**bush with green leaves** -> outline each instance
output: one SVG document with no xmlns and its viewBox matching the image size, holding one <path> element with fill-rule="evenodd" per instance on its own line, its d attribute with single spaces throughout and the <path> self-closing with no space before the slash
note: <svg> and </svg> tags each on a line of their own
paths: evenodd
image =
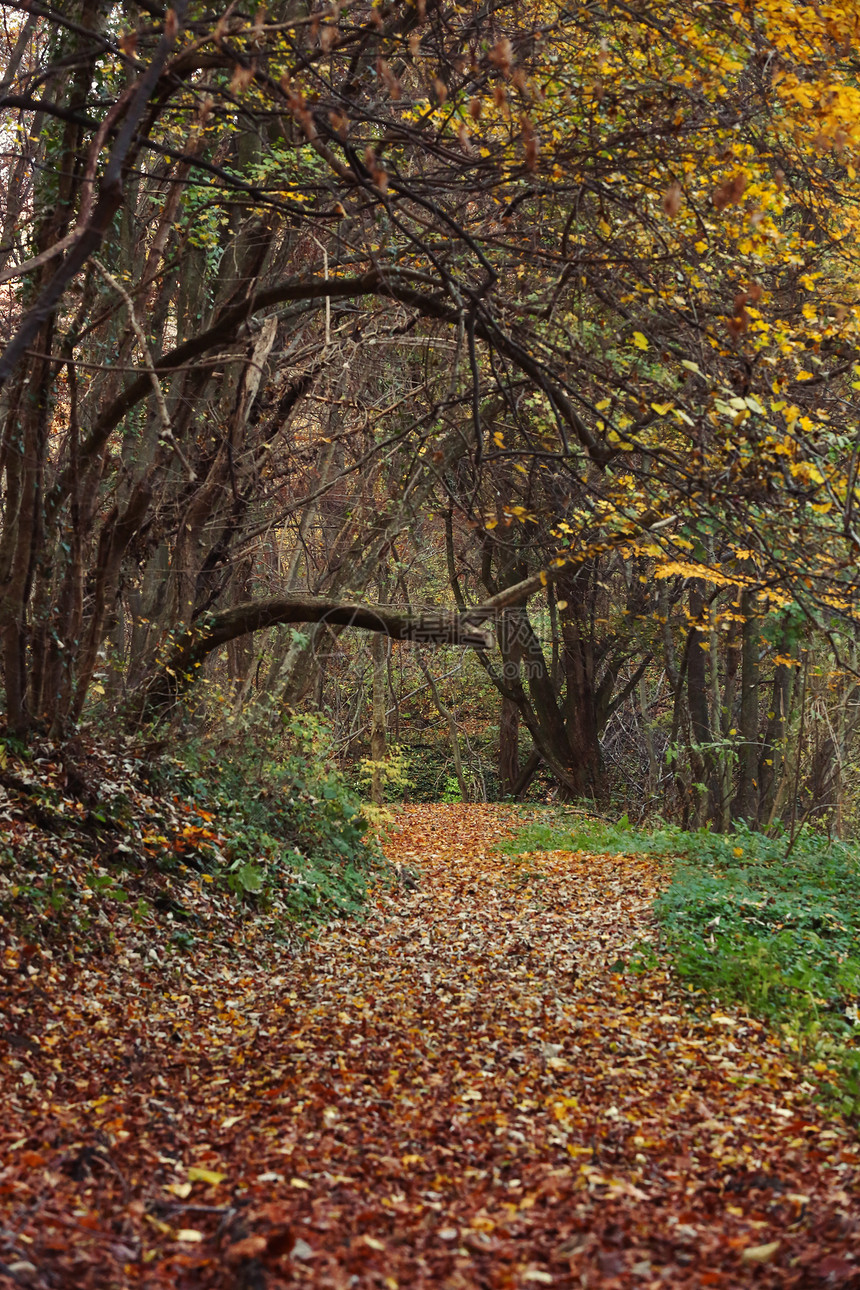
<svg viewBox="0 0 860 1290">
<path fill-rule="evenodd" d="M 327 735 L 321 723 L 285 713 L 267 740 L 243 727 L 220 731 L 217 739 L 181 745 L 173 755 L 152 752 L 141 740 L 121 739 L 108 746 L 87 733 L 68 745 L 43 744 L 34 749 L 20 747 L 0 733 L 0 775 L 9 794 L 9 819 L 16 823 L 13 847 L 0 829 L 0 931 L 7 924 L 31 941 L 89 949 L 107 947 L 120 923 L 164 919 L 179 949 L 197 935 L 218 934 L 218 919 L 252 921 L 263 935 L 290 939 L 296 923 L 307 924 L 358 912 L 382 859 L 361 814 L 360 803 L 326 761 Z"/>
<path fill-rule="evenodd" d="M 274 899 L 294 917 L 315 921 L 360 910 L 369 879 L 381 858 L 374 843 L 368 839 L 358 797 L 347 787 L 341 774 L 324 760 L 327 731 L 317 718 L 285 713 L 278 734 L 267 741 L 233 732 L 231 740 L 214 746 L 197 744 L 184 749 L 180 758 L 161 759 L 153 769 L 165 789 L 176 790 L 212 815 L 214 828 L 227 840 L 225 846 L 202 846 L 199 856 L 214 877 L 238 893 L 265 900 Z"/>
</svg>

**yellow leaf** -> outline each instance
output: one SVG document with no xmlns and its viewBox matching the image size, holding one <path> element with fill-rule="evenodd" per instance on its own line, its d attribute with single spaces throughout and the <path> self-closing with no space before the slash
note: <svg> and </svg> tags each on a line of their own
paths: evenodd
<svg viewBox="0 0 860 1290">
<path fill-rule="evenodd" d="M 213 1185 L 218 1185 L 227 1178 L 226 1174 L 199 1167 L 192 1167 L 187 1170 L 187 1177 L 190 1182 L 200 1181 Z"/>
<path fill-rule="evenodd" d="M 191 1194 L 192 1186 L 189 1181 L 184 1183 L 177 1183 L 167 1184 L 165 1189 L 181 1199 L 185 1199 Z"/>
<path fill-rule="evenodd" d="M 648 340 L 643 333 L 637 331 L 633 333 L 632 342 L 635 346 L 637 348 L 641 350 L 647 350 L 649 346 Z"/>
<path fill-rule="evenodd" d="M 781 1242 L 778 1240 L 764 1245 L 749 1247 L 742 1252 L 742 1260 L 747 1263 L 768 1263 L 780 1247 Z"/>
</svg>

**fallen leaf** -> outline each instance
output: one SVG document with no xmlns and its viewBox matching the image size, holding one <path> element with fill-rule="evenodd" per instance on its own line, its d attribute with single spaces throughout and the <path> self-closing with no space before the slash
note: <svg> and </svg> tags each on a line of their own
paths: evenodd
<svg viewBox="0 0 860 1290">
<path fill-rule="evenodd" d="M 267 1239 L 257 1234 L 245 1238 L 228 1247 L 225 1253 L 225 1259 L 229 1265 L 243 1261 L 257 1258 L 267 1251 Z"/>
<path fill-rule="evenodd" d="M 187 1171 L 187 1177 L 190 1182 L 200 1181 L 213 1185 L 217 1185 L 225 1181 L 229 1175 L 204 1168 L 196 1167 L 190 1167 Z"/>
<path fill-rule="evenodd" d="M 758 1263 L 763 1264 L 769 1262 L 780 1248 L 781 1242 L 777 1240 L 770 1243 L 757 1246 L 749 1247 L 742 1251 L 742 1260 L 747 1263 Z"/>
</svg>

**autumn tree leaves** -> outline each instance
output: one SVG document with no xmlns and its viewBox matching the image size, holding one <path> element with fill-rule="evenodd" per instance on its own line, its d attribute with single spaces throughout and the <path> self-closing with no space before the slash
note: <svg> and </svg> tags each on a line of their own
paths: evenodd
<svg viewBox="0 0 860 1290">
<path fill-rule="evenodd" d="M 9 76 L 2 101 L 7 187 L 0 576 L 6 715 L 12 727 L 68 729 L 95 697 L 139 713 L 142 693 L 174 694 L 177 665 L 212 678 L 210 625 L 244 621 L 258 644 L 227 659 L 247 696 L 249 668 L 296 698 L 313 693 L 319 652 L 312 602 L 367 603 L 387 566 L 395 612 L 408 608 L 398 573 L 421 541 L 437 542 L 451 585 L 446 603 L 478 608 L 518 581 L 529 586 L 479 657 L 509 723 L 515 710 L 541 761 L 570 794 L 606 792 L 606 726 L 662 674 L 672 699 L 661 718 L 673 754 L 672 793 L 690 818 L 763 820 L 773 814 L 786 740 L 800 720 L 788 704 L 805 650 L 844 676 L 855 605 L 856 86 L 850 60 L 857 6 L 806 11 L 779 1 L 753 7 L 663 1 L 655 10 L 428 4 L 264 6 L 252 16 L 83 4 L 9 28 Z M 308 631 L 282 626 L 306 602 Z M 259 606 L 287 599 L 280 621 Z M 507 782 L 521 768 L 507 749 Z"/>
</svg>

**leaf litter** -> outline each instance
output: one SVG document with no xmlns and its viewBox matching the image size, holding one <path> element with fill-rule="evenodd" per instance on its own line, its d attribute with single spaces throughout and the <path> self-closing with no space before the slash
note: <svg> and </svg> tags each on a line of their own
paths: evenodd
<svg viewBox="0 0 860 1290">
<path fill-rule="evenodd" d="M 377 886 L 365 919 L 334 922 L 300 948 L 270 950 L 238 936 L 231 952 L 201 943 L 194 955 L 150 957 L 118 942 L 113 954 L 74 961 L 11 940 L 5 957 L 3 1053 L 6 1109 L 0 1134 L 0 1286 L 121 1287 L 460 1287 L 860 1286 L 860 1146 L 851 1127 L 822 1111 L 776 1036 L 750 1016 L 712 1005 L 694 1012 L 655 945 L 650 903 L 667 878 L 662 860 L 550 851 L 511 858 L 494 849 L 518 822 L 508 807 L 452 805 L 404 807 L 386 851 L 400 872 L 418 880 Z"/>
</svg>

